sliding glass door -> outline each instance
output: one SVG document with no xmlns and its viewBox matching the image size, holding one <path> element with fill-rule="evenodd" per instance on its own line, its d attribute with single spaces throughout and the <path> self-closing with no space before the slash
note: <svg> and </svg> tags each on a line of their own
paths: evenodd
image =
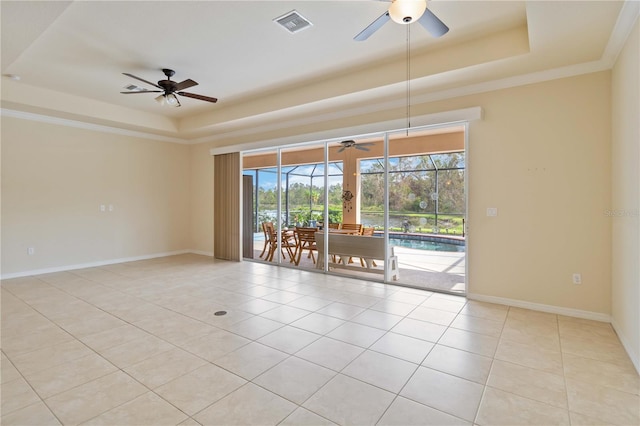
<svg viewBox="0 0 640 426">
<path fill-rule="evenodd" d="M 389 137 L 388 177 L 389 183 L 389 245 L 393 247 L 399 259 L 401 274 L 400 283 L 412 286 L 454 293 L 465 293 L 465 242 L 464 227 L 466 210 L 464 132 L 451 133 L 447 144 L 442 144 L 444 136 L 427 131 L 410 134 L 400 133 Z"/>
<path fill-rule="evenodd" d="M 254 226 L 254 259 L 289 267 L 320 271 L 372 280 L 383 280 L 404 285 L 458 293 L 465 292 L 465 225 L 466 205 L 465 182 L 465 126 L 435 128 L 365 136 L 346 140 L 338 140 L 288 146 L 273 150 L 248 152 L 244 154 L 244 174 L 252 177 L 254 186 L 254 206 L 252 215 Z M 264 231 L 269 222 L 274 231 Z"/>
</svg>

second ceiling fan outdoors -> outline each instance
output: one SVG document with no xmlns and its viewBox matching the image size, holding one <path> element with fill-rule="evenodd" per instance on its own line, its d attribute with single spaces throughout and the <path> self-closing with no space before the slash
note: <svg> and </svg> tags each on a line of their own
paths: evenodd
<svg viewBox="0 0 640 426">
<path fill-rule="evenodd" d="M 336 152 L 340 153 L 349 148 L 353 148 L 364 151 L 369 151 L 369 148 L 366 147 L 369 146 L 376 145 L 372 142 L 365 142 L 357 143 L 353 140 L 346 140 L 340 142 L 340 149 Z"/>
<path fill-rule="evenodd" d="M 357 41 L 363 41 L 367 39 L 390 20 L 400 24 L 409 24 L 416 21 L 420 23 L 433 37 L 440 37 L 448 32 L 449 28 L 432 12 L 428 9 L 426 0 L 393 0 L 388 10 L 353 38 Z M 383 2 L 389 0 L 379 0 Z"/>
</svg>

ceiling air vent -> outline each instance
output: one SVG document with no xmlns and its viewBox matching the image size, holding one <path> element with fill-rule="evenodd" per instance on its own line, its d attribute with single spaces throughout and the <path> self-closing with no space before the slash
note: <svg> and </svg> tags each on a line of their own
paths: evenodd
<svg viewBox="0 0 640 426">
<path fill-rule="evenodd" d="M 124 85 L 124 89 L 130 91 L 135 91 L 137 92 L 146 90 L 141 87 L 137 86 L 133 84 L 129 84 L 125 86 Z"/>
<path fill-rule="evenodd" d="M 314 25 L 296 11 L 294 10 L 285 14 L 273 20 L 273 21 L 279 24 L 289 32 L 291 33 L 295 33 Z"/>
</svg>

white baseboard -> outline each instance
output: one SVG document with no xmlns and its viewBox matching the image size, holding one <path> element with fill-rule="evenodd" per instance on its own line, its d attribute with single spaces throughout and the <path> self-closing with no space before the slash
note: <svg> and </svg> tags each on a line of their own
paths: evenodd
<svg viewBox="0 0 640 426">
<path fill-rule="evenodd" d="M 631 360 L 637 372 L 640 374 L 640 355 L 637 351 L 629 342 L 627 336 L 620 332 L 621 330 L 619 326 L 612 316 L 611 324 Z"/>
<path fill-rule="evenodd" d="M 189 253 L 206 256 L 209 257 L 214 257 L 214 253 L 212 252 L 205 251 L 199 250 L 189 250 Z"/>
<path fill-rule="evenodd" d="M 123 258 L 111 259 L 86 263 L 53 267 L 5 274 L 1 275 L 2 280 L 30 276 L 81 269 L 135 261 L 152 259 L 157 258 L 192 253 L 208 255 L 204 252 L 200 252 L 189 250 L 179 250 L 177 251 L 167 252 Z"/>
<path fill-rule="evenodd" d="M 611 322 L 611 316 L 607 314 L 570 308 L 556 306 L 536 303 L 513 299 L 477 294 L 468 293 L 466 298 L 473 300 L 510 306 L 563 315 L 573 317 L 580 318 L 609 323 Z"/>
</svg>

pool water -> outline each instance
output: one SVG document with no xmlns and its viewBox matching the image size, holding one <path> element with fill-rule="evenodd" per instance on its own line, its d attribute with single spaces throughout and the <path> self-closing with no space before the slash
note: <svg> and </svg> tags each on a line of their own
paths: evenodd
<svg viewBox="0 0 640 426">
<path fill-rule="evenodd" d="M 412 239 L 390 237 L 389 241 L 390 245 L 415 249 L 435 251 L 456 252 L 465 252 L 465 245 L 463 244 L 459 245 L 440 242 L 430 241 L 424 239 L 410 238 Z M 254 241 L 264 241 L 264 233 L 254 233 Z"/>
<path fill-rule="evenodd" d="M 436 251 L 457 252 L 465 252 L 465 246 L 445 243 L 414 239 L 389 238 L 389 244 L 391 245 L 409 248 L 424 250 Z"/>
</svg>

